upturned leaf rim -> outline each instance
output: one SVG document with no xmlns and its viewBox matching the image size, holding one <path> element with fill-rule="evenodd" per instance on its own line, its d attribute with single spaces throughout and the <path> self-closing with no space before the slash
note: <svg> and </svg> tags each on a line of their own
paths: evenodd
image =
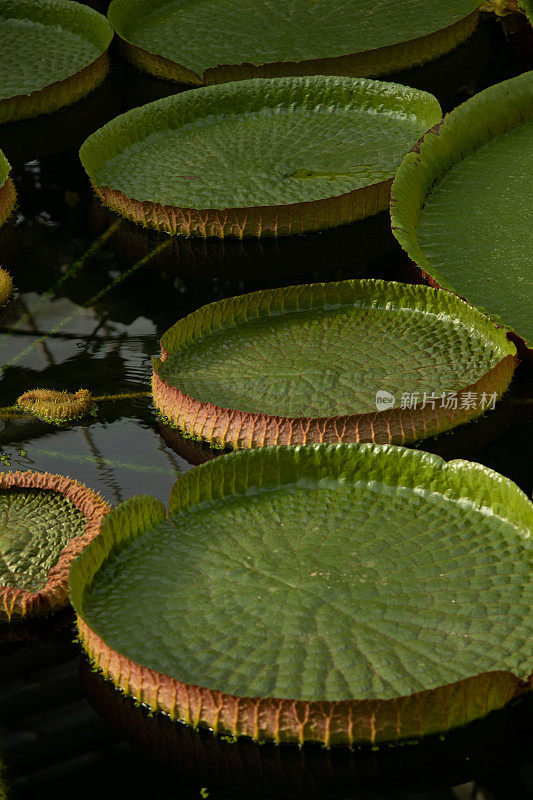
<svg viewBox="0 0 533 800">
<path fill-rule="evenodd" d="M 434 184 L 447 173 L 452 166 L 496 136 L 533 117 L 533 70 L 487 88 L 448 113 L 441 122 L 430 129 L 404 158 L 393 181 L 390 199 L 390 212 L 392 232 L 417 269 L 419 276 L 433 286 L 458 294 L 455 288 L 431 262 L 422 249 L 417 234 L 417 228 L 424 202 Z M 528 342 L 506 322 L 502 314 L 492 309 L 477 306 L 482 312 L 512 335 L 521 354 L 533 359 L 533 341 Z"/>
</svg>

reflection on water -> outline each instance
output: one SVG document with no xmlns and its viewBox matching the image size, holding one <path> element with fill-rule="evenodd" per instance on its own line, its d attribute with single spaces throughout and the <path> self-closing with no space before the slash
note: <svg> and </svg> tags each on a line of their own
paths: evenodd
<svg viewBox="0 0 533 800">
<path fill-rule="evenodd" d="M 174 276 L 237 279 L 266 282 L 274 280 L 273 286 L 283 285 L 290 278 L 294 283 L 298 276 L 312 277 L 315 281 L 333 279 L 333 275 L 342 276 L 344 270 L 349 270 L 352 277 L 361 277 L 370 270 L 377 274 L 380 268 L 387 274 L 391 253 L 400 254 L 400 249 L 391 231 L 388 212 L 330 231 L 315 232 L 286 237 L 243 240 L 228 238 L 224 240 L 180 237 L 171 237 L 167 234 L 144 228 L 123 219 L 117 226 L 118 217 L 95 200 L 91 213 L 91 225 L 96 233 L 109 230 L 109 226 L 115 224 L 109 245 L 117 255 L 131 262 L 150 255 L 152 259 L 152 267 Z"/>
<path fill-rule="evenodd" d="M 0 262 L 10 270 L 20 294 L 0 328 L 0 468 L 55 471 L 85 482 L 113 504 L 138 493 L 150 494 L 167 503 L 171 486 L 181 473 L 215 454 L 159 423 L 149 396 L 152 356 L 159 353 L 159 337 L 177 320 L 207 302 L 253 290 L 310 281 L 356 277 L 402 278 L 405 274 L 403 257 L 387 231 L 387 215 L 328 233 L 260 242 L 174 240 L 121 222 L 96 205 L 73 146 L 94 126 L 93 112 L 106 116 L 110 108 L 94 93 L 74 126 L 75 115 L 46 120 L 40 141 L 33 121 L 25 127 L 0 129 L 0 146 L 11 150 L 20 202 L 18 215 L 0 234 Z M 437 742 L 346 754 L 221 742 L 160 718 L 151 721 L 84 668 L 83 685 L 105 723 L 98 718 L 81 694 L 78 673 L 79 648 L 73 644 L 69 613 L 46 624 L 0 628 L 0 747 L 12 770 L 12 797 L 94 797 L 96 786 L 107 787 L 104 796 L 140 796 L 229 798 L 257 796 L 344 797 L 491 798 L 532 797 L 531 735 L 520 726 L 532 709 L 524 705 L 516 718 L 508 713 Z M 531 369 L 520 369 L 507 396 L 482 419 L 419 445 L 449 458 L 463 457 L 479 461 L 514 479 L 530 496 L 533 491 L 533 383 Z M 402 77 L 421 88 L 440 78 L 439 99 L 448 108 L 484 85 L 508 77 L 513 68 L 512 54 L 499 27 L 485 25 L 470 44 L 447 56 L 448 74 L 438 64 Z M 71 390 L 87 387 L 97 398 L 97 416 L 57 427 L 20 412 L 14 405 L 19 394 L 36 387 Z M 181 88 L 149 79 L 133 82 L 130 68 L 120 67 L 129 78 L 112 97 L 115 111 Z M 167 765 L 157 765 L 124 742 L 124 738 Z M 445 787 L 474 780 L 473 784 L 453 791 Z M 62 126 L 70 141 L 57 138 Z"/>
</svg>

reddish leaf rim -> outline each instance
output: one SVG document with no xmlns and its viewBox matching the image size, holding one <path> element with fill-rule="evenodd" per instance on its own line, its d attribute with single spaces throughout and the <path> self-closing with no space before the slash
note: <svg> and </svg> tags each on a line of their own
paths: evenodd
<svg viewBox="0 0 533 800">
<path fill-rule="evenodd" d="M 106 186 L 99 187 L 92 181 L 93 188 L 104 205 L 131 221 L 144 227 L 177 235 L 193 236 L 203 238 L 213 237 L 217 238 L 234 237 L 238 239 L 286 236 L 333 228 L 373 216 L 388 208 L 393 178 L 332 197 L 299 203 L 220 209 L 198 209 L 168 205 L 131 198 L 120 191 Z"/>
<path fill-rule="evenodd" d="M 143 666 L 114 651 L 77 615 L 78 639 L 93 663 L 115 686 L 156 712 L 162 712 L 195 728 L 206 727 L 215 733 L 249 737 L 257 741 L 272 740 L 276 743 L 291 743 L 318 742 L 326 746 L 390 742 L 421 737 L 464 725 L 506 705 L 514 699 L 533 689 L 533 673 L 527 681 L 522 681 L 511 672 L 499 671 L 484 673 L 444 686 L 389 700 L 311 701 L 276 698 L 240 697 L 193 684 L 187 684 Z"/>
</svg>

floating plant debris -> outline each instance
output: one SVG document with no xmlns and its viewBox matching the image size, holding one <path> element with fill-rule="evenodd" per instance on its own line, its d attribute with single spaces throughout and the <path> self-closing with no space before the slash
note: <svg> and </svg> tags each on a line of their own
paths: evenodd
<svg viewBox="0 0 533 800">
<path fill-rule="evenodd" d="M 532 269 L 533 229 L 533 72 L 529 72 L 485 89 L 446 116 L 441 126 L 427 133 L 420 145 L 406 156 L 397 174 L 392 188 L 391 215 L 394 234 L 413 261 L 417 264 L 421 275 L 465 298 L 524 339 L 533 348 L 533 273 Z"/>
<path fill-rule="evenodd" d="M 127 58 L 139 68 L 159 77 L 191 84 L 218 83 L 246 78 L 317 74 L 372 76 L 386 75 L 435 58 L 454 48 L 472 33 L 477 24 L 479 0 L 442 0 L 437 3 L 415 0 L 398 5 L 397 0 L 352 0 L 348 3 L 329 0 L 269 0 L 258 5 L 254 0 L 113 0 L 107 15 L 120 38 Z"/>
<path fill-rule="evenodd" d="M 5 222 L 12 212 L 16 202 L 16 193 L 13 181 L 10 175 L 10 165 L 1 149 L 0 151 L 0 226 Z"/>
<path fill-rule="evenodd" d="M 198 89 L 159 100 L 118 116 L 89 137 L 80 149 L 80 158 L 101 200 L 113 210 L 142 225 L 178 234 L 206 237 L 276 236 L 330 228 L 377 214 L 388 206 L 391 181 L 400 161 L 422 134 L 441 119 L 441 109 L 433 95 L 396 84 L 360 79 L 316 76 L 300 78 L 258 79 Z"/>
<path fill-rule="evenodd" d="M 441 732 L 484 716 L 531 688 L 533 604 L 532 502 L 511 481 L 478 464 L 458 460 L 447 463 L 432 454 L 391 446 L 341 444 L 264 448 L 222 456 L 179 477 L 171 492 L 168 515 L 161 501 L 142 495 L 118 505 L 103 521 L 100 534 L 72 564 L 70 586 L 81 641 L 91 660 L 121 689 L 155 711 L 160 710 L 181 721 L 223 733 L 284 742 L 317 741 L 327 745 L 390 741 Z"/>
<path fill-rule="evenodd" d="M 7 271 L 0 267 L 0 310 L 10 302 L 14 292 L 13 281 L 10 275 Z"/>
<path fill-rule="evenodd" d="M 34 389 L 26 392 L 17 399 L 17 404 L 23 409 L 48 422 L 61 423 L 82 417 L 91 412 L 94 406 L 91 392 L 85 389 L 80 389 L 75 393 L 46 389 Z"/>
<path fill-rule="evenodd" d="M 162 358 L 153 358 L 152 392 L 156 407 L 166 420 L 188 435 L 221 447 L 246 448 L 267 445 L 343 441 L 366 441 L 401 444 L 430 436 L 481 415 L 488 407 L 488 397 L 495 401 L 508 387 L 517 363 L 515 345 L 485 316 L 450 293 L 428 287 L 369 280 L 313 284 L 255 292 L 206 305 L 176 323 L 161 337 Z"/>
<path fill-rule="evenodd" d="M 82 98 L 104 80 L 109 68 L 107 49 L 114 33 L 105 17 L 84 5 L 68 0 L 0 0 L 0 123 L 32 117 L 59 109 Z"/>
<path fill-rule="evenodd" d="M 98 532 L 101 519 L 110 508 L 100 496 L 82 484 L 65 476 L 36 472 L 0 472 L 0 620 L 4 621 L 27 616 L 48 614 L 68 605 L 68 570 L 73 559 Z"/>
</svg>

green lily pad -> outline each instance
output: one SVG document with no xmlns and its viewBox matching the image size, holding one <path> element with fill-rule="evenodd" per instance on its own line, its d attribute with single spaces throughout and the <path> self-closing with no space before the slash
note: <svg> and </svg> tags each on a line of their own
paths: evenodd
<svg viewBox="0 0 533 800">
<path fill-rule="evenodd" d="M 49 571 L 56 562 L 61 551 L 73 536 L 83 535 L 85 528 L 85 517 L 72 503 L 60 494 L 21 489 L 0 491 L 0 584 L 33 592 L 37 592 L 46 586 Z"/>
<path fill-rule="evenodd" d="M 435 3 L 415 0 L 399 5 L 397 0 L 352 0 L 348 3 L 325 0 L 272 0 L 259 4 L 249 0 L 112 0 L 108 14 L 109 20 L 123 41 L 127 57 L 139 67 L 160 77 L 196 84 L 213 83 L 259 76 L 330 74 L 375 76 L 387 74 L 434 58 L 454 48 L 472 32 L 477 22 L 477 0 L 448 0 Z"/>
<path fill-rule="evenodd" d="M 68 604 L 68 567 L 75 556 L 98 531 L 100 521 L 108 507 L 101 497 L 77 482 L 61 476 L 35 472 L 0 473 L 0 620 L 36 615 L 54 611 Z"/>
<path fill-rule="evenodd" d="M 113 35 L 112 29 L 104 16 L 83 5 L 66 0 L 0 0 L 0 37 L 2 44 L 0 51 L 0 122 L 21 119 L 52 111 L 74 102 L 87 94 L 104 79 L 109 65 L 106 52 Z"/>
<path fill-rule="evenodd" d="M 101 533 L 71 566 L 71 600 L 77 614 L 80 638 L 90 656 L 116 684 L 143 703 L 186 722 L 211 727 L 216 731 L 284 741 L 317 740 L 327 744 L 390 740 L 439 732 L 482 716 L 526 690 L 532 672 L 533 586 L 533 504 L 511 481 L 479 465 L 463 461 L 445 462 L 437 456 L 392 446 L 354 445 L 318 445 L 261 449 L 221 457 L 180 477 L 172 489 L 168 517 L 161 502 L 149 497 L 135 497 L 115 508 L 102 523 Z"/>
<path fill-rule="evenodd" d="M 10 175 L 10 164 L 1 149 L 0 152 L 0 227 L 10 215 L 16 203 L 16 193 L 14 185 Z"/>
<path fill-rule="evenodd" d="M 484 413 L 490 393 L 496 400 L 507 388 L 517 362 L 515 345 L 479 312 L 449 293 L 427 287 L 370 280 L 315 284 L 261 291 L 209 304 L 177 322 L 161 339 L 162 358 L 153 358 L 153 400 L 163 417 L 187 434 L 218 446 L 247 447 L 327 441 L 365 441 L 403 443 L 429 436 Z M 447 402 L 453 393 L 458 402 Z"/>
<path fill-rule="evenodd" d="M 422 133 L 441 118 L 441 107 L 432 95 L 399 85 L 361 79 L 316 76 L 307 78 L 258 79 L 200 89 L 164 98 L 121 115 L 90 136 L 80 149 L 80 158 L 103 202 L 134 221 L 170 232 L 206 236 L 259 236 L 297 233 L 331 227 L 373 215 L 387 206 L 391 179 L 405 154 Z"/>
<path fill-rule="evenodd" d="M 533 346 L 533 277 L 531 255 L 533 248 L 533 72 L 529 72 L 485 90 L 450 113 L 439 127 L 427 134 L 420 145 L 407 155 L 398 171 L 392 188 L 391 215 L 394 235 L 422 272 L 437 284 L 457 293 L 487 312 L 491 317 L 507 326 Z"/>
</svg>

